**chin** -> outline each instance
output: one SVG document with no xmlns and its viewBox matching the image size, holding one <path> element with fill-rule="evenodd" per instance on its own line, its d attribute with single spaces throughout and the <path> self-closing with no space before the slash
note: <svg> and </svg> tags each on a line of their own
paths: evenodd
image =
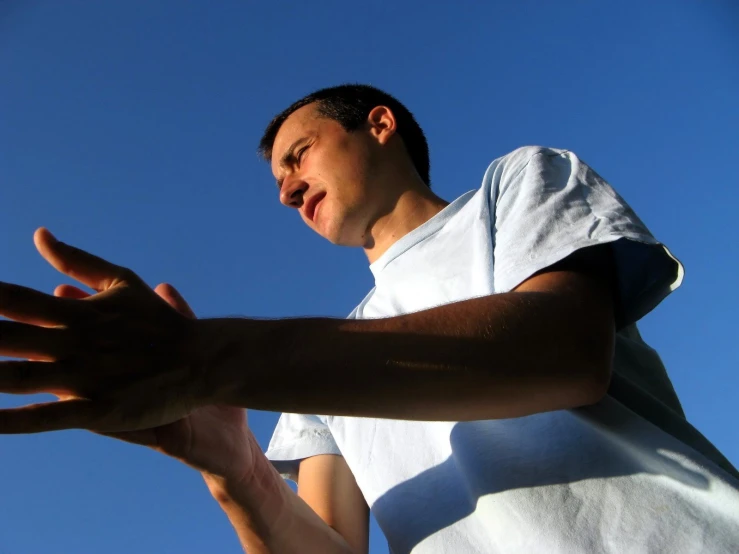
<svg viewBox="0 0 739 554">
<path fill-rule="evenodd" d="M 346 239 L 339 235 L 327 234 L 318 233 L 324 238 L 332 244 L 338 246 L 354 246 L 350 242 L 345 240 Z"/>
<path fill-rule="evenodd" d="M 355 247 L 363 247 L 365 243 L 364 238 L 364 234 L 360 231 L 362 224 L 358 225 L 356 221 L 352 221 L 351 218 L 337 216 L 338 214 L 332 213 L 330 217 L 327 209 L 319 215 L 326 216 L 326 220 L 321 217 L 320 226 L 312 225 L 313 230 L 331 243 L 338 246 Z"/>
<path fill-rule="evenodd" d="M 341 229 L 332 228 L 324 232 L 315 231 L 320 235 L 334 245 L 349 247 L 361 247 L 365 245 L 362 240 L 352 235 L 351 233 L 341 232 Z"/>
</svg>

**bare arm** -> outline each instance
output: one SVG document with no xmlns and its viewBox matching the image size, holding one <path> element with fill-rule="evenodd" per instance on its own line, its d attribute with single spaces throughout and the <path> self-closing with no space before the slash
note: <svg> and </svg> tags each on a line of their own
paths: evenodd
<svg viewBox="0 0 739 554">
<path fill-rule="evenodd" d="M 606 393 L 609 384 L 615 333 L 613 291 L 610 249 L 590 247 L 522 283 L 514 292 L 476 298 L 390 318 L 357 321 L 323 318 L 302 318 L 267 321 L 235 318 L 191 321 L 171 308 L 131 271 L 54 240 L 48 232 L 40 229 L 35 236 L 40 251 L 56 268 L 100 292 L 82 300 L 49 297 L 32 289 L 0 283 L 0 313 L 17 321 L 1 321 L 0 354 L 46 361 L 4 361 L 0 391 L 14 393 L 63 392 L 64 401 L 0 410 L 0 433 L 24 433 L 76 428 L 107 432 L 143 430 L 179 420 L 201 406 L 221 405 L 290 412 L 426 420 L 467 420 L 514 417 L 595 403 Z"/>
<path fill-rule="evenodd" d="M 207 474 L 203 475 L 211 493 L 229 518 L 247 554 L 366 554 L 368 549 L 368 513 L 366 505 L 343 459 L 336 456 L 317 456 L 301 463 L 300 474 L 299 495 L 294 493 L 272 466 L 263 455 L 255 464 L 254 470 L 246 480 L 231 481 Z"/>
<path fill-rule="evenodd" d="M 333 455 L 318 455 L 303 460 L 300 464 L 298 479 L 298 494 L 319 516 L 325 522 L 342 536 L 356 554 L 367 554 L 369 547 L 369 508 L 344 457 Z"/>
<path fill-rule="evenodd" d="M 605 393 L 609 383 L 615 331 L 609 250 L 589 249 L 526 281 L 513 292 L 481 297 L 395 317 L 366 320 L 342 320 L 323 318 L 286 319 L 269 321 L 229 319 L 201 320 L 212 380 L 213 396 L 224 403 L 266 410 L 420 420 L 469 420 L 516 417 L 547 411 L 572 408 L 597 402 Z"/>
</svg>

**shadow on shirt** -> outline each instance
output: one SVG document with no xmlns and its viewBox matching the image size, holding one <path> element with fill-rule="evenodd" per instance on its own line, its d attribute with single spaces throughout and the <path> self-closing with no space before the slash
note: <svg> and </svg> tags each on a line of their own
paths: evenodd
<svg viewBox="0 0 739 554">
<path fill-rule="evenodd" d="M 506 425 L 497 426 L 475 421 L 457 423 L 450 434 L 451 456 L 443 462 L 390 489 L 373 503 L 372 511 L 397 552 L 407 552 L 431 535 L 465 518 L 474 512 L 480 497 L 517 489 L 572 484 L 581 481 L 641 474 L 661 475 L 689 487 L 706 490 L 710 481 L 700 470 L 699 464 L 683 463 L 678 452 L 686 452 L 673 437 L 655 430 L 637 441 L 620 438 L 634 420 L 626 414 L 632 412 L 624 407 L 614 410 L 612 405 L 620 403 L 608 397 L 597 405 L 568 411 L 575 418 L 588 420 L 586 425 L 565 425 L 567 433 L 563 435 L 552 429 L 550 436 L 532 435 L 526 427 L 528 418 L 507 420 Z M 585 435 L 571 432 L 579 427 L 606 436 L 604 441 L 585 440 Z M 484 444 L 497 444 L 496 452 L 486 456 Z"/>
</svg>

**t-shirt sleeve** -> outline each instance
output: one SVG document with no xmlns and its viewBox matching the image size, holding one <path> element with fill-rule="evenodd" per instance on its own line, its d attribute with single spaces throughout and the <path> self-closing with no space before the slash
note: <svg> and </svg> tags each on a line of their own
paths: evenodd
<svg viewBox="0 0 739 554">
<path fill-rule="evenodd" d="M 539 147 L 526 147 L 511 153 L 505 163 L 491 166 L 491 211 L 494 223 L 494 279 L 496 292 L 508 292 L 531 276 L 581 249 L 601 244 L 611 244 L 616 264 L 620 303 L 617 312 L 619 326 L 628 325 L 644 316 L 682 282 L 683 266 L 665 247 L 655 239 L 641 220 L 609 184 L 572 152 Z"/>
<path fill-rule="evenodd" d="M 285 478 L 297 481 L 298 470 L 300 461 L 309 457 L 324 454 L 342 455 L 324 418 L 316 415 L 310 415 L 283 413 L 279 419 L 265 454 L 280 474 Z"/>
</svg>

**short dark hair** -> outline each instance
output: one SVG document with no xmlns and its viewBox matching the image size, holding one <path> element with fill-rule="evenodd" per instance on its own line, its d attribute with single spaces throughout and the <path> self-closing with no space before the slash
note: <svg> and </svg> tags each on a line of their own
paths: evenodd
<svg viewBox="0 0 739 554">
<path fill-rule="evenodd" d="M 397 119 L 397 133 L 401 138 L 415 168 L 423 181 L 430 187 L 430 165 L 428 144 L 424 134 L 411 112 L 400 102 L 389 94 L 369 85 L 355 84 L 345 84 L 319 90 L 308 95 L 295 102 L 272 119 L 268 125 L 260 141 L 258 151 L 268 162 L 271 158 L 274 141 L 281 126 L 292 113 L 302 107 L 315 102 L 319 115 L 339 122 L 345 130 L 350 132 L 359 129 L 366 121 L 371 110 L 380 105 L 389 107 Z"/>
</svg>

